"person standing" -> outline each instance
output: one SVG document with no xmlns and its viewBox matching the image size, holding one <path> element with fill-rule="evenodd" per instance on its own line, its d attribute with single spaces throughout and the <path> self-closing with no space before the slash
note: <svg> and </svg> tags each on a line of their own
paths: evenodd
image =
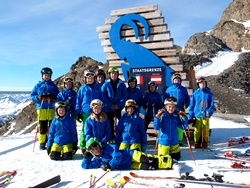
<svg viewBox="0 0 250 188">
<path fill-rule="evenodd" d="M 166 108 L 159 111 L 154 118 L 154 128 L 155 130 L 159 130 L 158 151 L 158 155 L 163 155 L 161 156 L 170 155 L 173 159 L 178 160 L 181 158 L 181 154 L 180 147 L 178 143 L 178 140 L 177 127 L 181 128 L 182 130 L 186 128 L 188 125 L 188 117 L 182 112 L 178 113 L 176 110 L 177 103 L 177 99 L 174 97 L 168 97 L 164 102 L 165 107 Z M 182 115 L 182 117 L 179 116 Z"/>
<path fill-rule="evenodd" d="M 188 94 L 187 88 L 181 85 L 182 79 L 181 75 L 178 73 L 174 73 L 172 77 L 172 81 L 173 85 L 169 87 L 166 91 L 164 98 L 165 99 L 168 97 L 175 97 L 177 100 L 177 109 L 181 111 L 185 112 L 185 109 L 188 108 L 188 107 L 190 103 L 190 98 Z M 183 134 L 183 129 L 182 129 L 178 127 L 178 133 L 179 145 L 182 146 Z"/>
<path fill-rule="evenodd" d="M 98 69 L 96 73 L 96 80 L 97 84 L 101 87 L 105 81 L 106 79 L 106 75 L 104 71 L 105 70 L 99 69 Z"/>
<path fill-rule="evenodd" d="M 66 103 L 67 105 L 67 111 L 70 115 L 73 119 L 74 118 L 76 114 L 75 113 L 76 100 L 77 94 L 75 90 L 73 90 L 73 78 L 67 75 L 64 79 L 64 89 L 60 91 L 58 95 L 57 96 L 57 101 L 62 101 Z"/>
<path fill-rule="evenodd" d="M 128 96 L 127 93 L 127 89 L 124 83 L 121 79 L 118 78 L 119 74 L 118 68 L 114 67 L 110 67 L 108 71 L 110 78 L 105 81 L 101 88 L 102 95 L 102 99 L 104 106 L 104 110 L 107 115 L 110 122 L 112 134 L 111 135 L 111 140 L 115 139 L 115 134 L 114 128 L 115 130 L 114 122 L 115 124 L 115 118 L 120 119 L 121 115 L 121 112 L 124 106 Z"/>
<path fill-rule="evenodd" d="M 145 109 L 145 113 L 144 120 L 145 129 L 147 132 L 148 126 L 153 119 L 156 114 L 163 106 L 163 104 L 161 96 L 157 91 L 157 83 L 154 81 L 150 81 L 148 84 L 148 89 L 145 94 L 144 97 L 144 101 L 143 108 Z"/>
<path fill-rule="evenodd" d="M 37 84 L 35 86 L 31 92 L 30 96 L 31 96 L 32 101 L 36 103 L 37 115 L 38 115 L 39 131 L 39 135 L 38 139 L 40 144 L 40 149 L 45 151 L 46 147 L 45 147 L 47 140 L 47 135 L 51 122 L 54 117 L 55 113 L 54 105 L 56 101 L 57 96 L 59 92 L 59 90 L 57 86 L 51 79 L 53 72 L 50 67 L 46 67 L 41 69 L 42 81 L 41 81 Z"/>
<path fill-rule="evenodd" d="M 80 149 L 81 149 L 83 154 L 84 154 L 86 150 L 85 147 L 86 142 L 84 137 L 85 133 L 84 134 L 85 129 L 85 127 L 84 129 L 86 119 L 87 119 L 92 112 L 92 108 L 90 106 L 92 100 L 97 99 L 101 99 L 101 89 L 95 81 L 95 72 L 92 70 L 86 70 L 84 74 L 85 78 L 85 82 L 83 86 L 82 85 L 78 91 L 76 101 L 75 113 L 77 114 L 76 119 L 77 120 L 82 123 L 82 129 L 80 135 Z"/>
<path fill-rule="evenodd" d="M 143 104 L 143 96 L 140 90 L 140 89 L 137 88 L 137 81 L 136 77 L 133 77 L 133 76 L 128 79 L 128 89 L 127 87 L 128 95 L 128 99 L 132 99 L 136 102 L 137 108 L 135 112 L 138 113 L 140 112 L 140 109 Z"/>
<path fill-rule="evenodd" d="M 207 83 L 204 77 L 201 77 L 197 79 L 197 81 L 198 89 L 195 90 L 191 98 L 191 101 L 189 107 L 189 118 L 190 120 L 194 118 L 195 118 L 194 135 L 194 147 L 197 148 L 207 148 L 209 139 L 209 120 L 210 118 L 213 114 L 215 110 L 214 101 L 214 96 L 210 89 L 207 87 Z"/>
</svg>

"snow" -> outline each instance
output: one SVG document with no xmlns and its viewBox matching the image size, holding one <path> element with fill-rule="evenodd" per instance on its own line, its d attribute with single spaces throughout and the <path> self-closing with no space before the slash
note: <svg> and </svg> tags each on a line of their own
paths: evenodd
<svg viewBox="0 0 250 188">
<path fill-rule="evenodd" d="M 39 145 L 36 141 L 34 152 L 33 151 L 35 133 L 35 129 L 33 132 L 28 134 L 4 136 L 0 137 L 1 144 L 0 151 L 0 172 L 6 170 L 16 170 L 17 174 L 6 187 L 11 188 L 25 188 L 57 175 L 61 175 L 61 182 L 53 186 L 54 188 L 64 186 L 72 188 L 83 187 L 89 187 L 89 183 L 90 175 L 93 174 L 97 180 L 105 172 L 101 169 L 95 169 L 85 170 L 81 168 L 81 163 L 80 150 L 72 161 L 52 161 L 48 156 L 46 151 L 39 151 Z M 229 167 L 231 163 L 229 160 L 215 158 L 213 154 L 222 154 L 227 151 L 233 151 L 237 153 L 244 153 L 248 147 L 247 145 L 231 148 L 227 147 L 226 142 L 228 138 L 238 138 L 244 136 L 250 137 L 250 128 L 244 124 L 222 119 L 217 117 L 211 117 L 210 122 L 212 132 L 209 147 L 214 151 L 203 151 L 200 149 L 193 149 L 195 163 L 192 159 L 188 147 L 182 147 L 182 157 L 179 163 L 180 169 L 170 170 L 140 171 L 132 171 L 144 175 L 167 177 L 178 177 L 179 173 L 188 172 L 197 177 L 204 177 L 203 174 L 213 175 L 213 173 L 218 171 L 211 167 L 216 166 L 222 166 Z M 223 180 L 238 183 L 250 183 L 250 172 L 232 171 L 228 171 L 226 172 L 219 172 L 220 174 L 224 175 Z M 129 174 L 130 171 L 112 171 L 107 174 L 97 183 L 95 187 L 106 187 L 105 182 L 106 179 L 111 179 L 117 182 L 119 176 L 128 176 L 132 178 Z M 138 181 L 154 185 L 157 187 L 169 187 L 173 186 L 174 182 L 165 180 L 152 180 L 138 179 Z M 211 187 L 211 185 L 204 185 L 185 183 L 187 187 L 193 188 L 200 187 Z M 134 188 L 139 186 L 128 183 L 123 187 L 128 188 Z M 154 145 L 149 145 L 147 152 L 149 153 L 153 153 Z M 79 133 L 82 126 L 78 125 L 77 128 Z M 250 117 L 246 116 L 244 118 L 249 120 Z M 215 186 L 219 188 L 223 186 Z"/>
</svg>

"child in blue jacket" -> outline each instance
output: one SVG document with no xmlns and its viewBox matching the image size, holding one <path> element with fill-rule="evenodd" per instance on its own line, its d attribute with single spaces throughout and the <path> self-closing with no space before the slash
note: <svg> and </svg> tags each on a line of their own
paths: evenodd
<svg viewBox="0 0 250 188">
<path fill-rule="evenodd" d="M 76 128 L 74 120 L 70 115 L 66 113 L 66 105 L 64 102 L 60 101 L 55 104 L 56 115 L 52 121 L 49 131 L 48 141 L 46 145 L 47 147 L 47 152 L 51 159 L 54 160 L 70 160 L 74 157 L 73 156 L 77 150 L 78 149 L 77 144 L 78 141 Z"/>
<path fill-rule="evenodd" d="M 92 112 L 90 116 L 86 119 L 84 127 L 84 133 L 85 141 L 87 141 L 91 138 L 94 137 L 101 141 L 102 144 L 106 144 L 110 141 L 111 137 L 111 127 L 109 121 L 106 114 L 102 111 L 103 105 L 102 101 L 98 99 L 94 99 L 93 101 L 92 99 L 90 106 L 93 112 Z"/>
<path fill-rule="evenodd" d="M 125 109 L 126 113 L 121 117 L 118 124 L 116 128 L 116 132 L 115 143 L 117 147 L 118 148 L 122 150 L 123 149 L 128 148 L 134 150 L 138 150 L 144 152 L 146 151 L 147 141 L 147 136 L 144 125 L 143 120 L 135 111 L 136 111 L 136 103 L 134 100 L 130 99 L 126 101 L 125 105 Z"/>
<path fill-rule="evenodd" d="M 64 89 L 60 91 L 58 95 L 57 96 L 57 101 L 62 101 L 66 103 L 67 105 L 67 111 L 70 115 L 70 116 L 74 118 L 76 114 L 75 113 L 76 100 L 77 94 L 75 90 L 73 88 L 73 78 L 69 76 L 65 76 L 64 81 Z"/>
<path fill-rule="evenodd" d="M 172 169 L 175 162 L 170 156 L 158 156 L 148 155 L 139 151 L 135 150 L 131 150 L 127 148 L 123 150 L 119 150 L 115 145 L 109 144 L 102 146 L 99 141 L 95 138 L 90 138 L 86 144 L 87 151 L 85 154 L 82 161 L 82 168 L 84 169 L 101 168 L 106 171 L 108 169 L 117 170 L 140 169 L 146 170 L 163 169 Z"/>
<path fill-rule="evenodd" d="M 163 106 L 163 104 L 161 96 L 157 91 L 157 86 L 158 86 L 156 82 L 154 81 L 150 81 L 148 84 L 148 91 L 145 93 L 144 98 L 144 102 L 143 107 L 145 110 L 144 122 L 145 126 L 145 130 L 147 131 L 149 123 L 151 122 L 156 114 Z"/>
<path fill-rule="evenodd" d="M 160 155 L 164 156 L 169 155 L 174 159 L 179 160 L 181 156 L 180 148 L 178 140 L 178 136 L 177 127 L 178 127 L 185 130 L 188 125 L 188 120 L 187 116 L 180 117 L 179 113 L 180 114 L 185 114 L 182 112 L 178 113 L 176 110 L 177 100 L 175 97 L 170 97 L 166 99 L 165 98 L 164 104 L 165 106 L 165 110 L 160 110 L 156 115 L 154 119 L 154 128 L 155 130 L 159 130 L 158 139 L 158 155 Z"/>
</svg>

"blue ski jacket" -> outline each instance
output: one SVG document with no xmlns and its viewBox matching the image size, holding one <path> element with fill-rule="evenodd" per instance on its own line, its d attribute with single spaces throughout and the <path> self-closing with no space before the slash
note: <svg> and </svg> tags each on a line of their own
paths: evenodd
<svg viewBox="0 0 250 188">
<path fill-rule="evenodd" d="M 90 108 L 90 104 L 92 100 L 97 99 L 98 99 L 102 100 L 100 86 L 99 87 L 95 81 L 93 84 L 87 84 L 85 83 L 79 90 L 77 94 L 76 105 L 75 110 L 76 114 L 81 113 L 87 114 L 91 114 L 92 113 L 92 109 Z"/>
<path fill-rule="evenodd" d="M 61 146 L 68 144 L 70 144 L 77 143 L 78 141 L 77 133 L 76 129 L 76 125 L 73 119 L 68 115 L 70 114 L 66 114 L 63 118 L 60 118 L 56 115 L 52 121 L 51 125 L 50 126 L 48 140 L 46 145 L 47 147 L 51 147 L 53 143 L 55 143 Z"/>
<path fill-rule="evenodd" d="M 214 96 L 212 92 L 211 92 L 209 88 L 198 88 L 193 94 L 191 98 L 191 101 L 189 107 L 189 117 L 190 119 L 195 117 L 202 118 L 209 116 L 210 117 L 212 116 L 215 110 L 214 101 Z"/>
<path fill-rule="evenodd" d="M 101 158 L 95 156 L 93 157 L 84 157 L 82 161 L 82 168 L 85 169 L 100 168 L 102 164 L 108 164 L 110 165 L 112 169 L 121 170 L 129 170 L 132 163 L 132 158 L 134 151 L 129 149 L 119 150 L 117 149 L 115 145 L 108 144 L 104 146 L 103 147 L 101 151 Z"/>
<path fill-rule="evenodd" d="M 105 144 L 110 141 L 111 137 L 111 127 L 109 121 L 109 120 L 104 112 L 101 112 L 99 118 L 93 113 L 86 119 L 84 127 L 84 131 L 85 135 L 84 137 L 86 141 L 87 142 L 90 138 L 95 137 L 100 141 Z"/>
<path fill-rule="evenodd" d="M 173 146 L 179 144 L 178 135 L 177 127 L 181 128 L 182 129 L 186 129 L 188 125 L 188 117 L 180 117 L 177 112 L 175 112 L 172 114 L 170 114 L 165 110 L 163 114 L 160 117 L 160 118 L 155 117 L 154 120 L 154 128 L 155 130 L 159 130 L 158 139 L 158 143 L 162 145 L 169 146 Z"/>
<path fill-rule="evenodd" d="M 119 110 L 123 109 L 123 108 L 128 97 L 127 90 L 127 89 L 123 81 L 119 79 L 117 84 L 116 87 L 116 94 L 115 94 L 111 83 L 112 81 L 111 79 L 107 79 L 101 88 L 103 102 L 104 104 L 104 111 L 107 112 L 114 112 L 118 110 L 116 110 L 111 109 L 112 104 L 113 105 L 117 105 L 119 108 Z"/>
<path fill-rule="evenodd" d="M 177 100 L 177 108 L 182 111 L 184 112 L 187 107 L 189 106 L 190 102 L 190 97 L 189 97 L 187 89 L 179 83 L 174 83 L 173 85 L 168 88 L 167 87 L 166 94 L 164 96 L 164 100 L 168 97 L 175 97 Z"/>
<path fill-rule="evenodd" d="M 125 113 L 119 120 L 118 124 L 116 128 L 116 133 L 115 142 L 118 146 L 122 142 L 128 144 L 141 144 L 142 146 L 146 146 L 147 144 L 147 136 L 143 120 L 139 115 L 134 113 L 135 114 L 130 115 L 127 113 Z"/>
<path fill-rule="evenodd" d="M 67 110 L 73 117 L 77 114 L 74 114 L 76 104 L 76 100 L 77 94 L 75 90 L 71 89 L 63 88 L 65 89 L 61 90 L 57 96 L 57 101 L 62 101 L 67 103 Z"/>
<path fill-rule="evenodd" d="M 143 96 L 141 92 L 138 88 L 132 88 L 128 87 L 127 89 L 128 93 L 128 98 L 126 99 L 133 99 L 135 101 L 139 108 L 143 105 Z"/>
<path fill-rule="evenodd" d="M 153 116 L 156 115 L 160 108 L 161 109 L 163 106 L 163 104 L 161 96 L 158 92 L 154 91 L 156 92 L 153 92 L 147 91 L 144 96 L 144 102 L 143 107 L 145 110 L 145 115 L 149 116 Z"/>
<path fill-rule="evenodd" d="M 41 109 L 54 109 L 54 104 L 56 100 L 57 96 L 59 92 L 59 90 L 56 84 L 52 81 L 51 80 L 47 81 L 43 80 L 44 81 L 41 81 L 37 84 L 35 86 L 31 92 L 30 96 L 31 96 L 32 101 L 36 103 L 36 109 L 40 110 Z M 50 95 L 50 100 L 40 100 L 39 97 L 43 95 Z"/>
</svg>

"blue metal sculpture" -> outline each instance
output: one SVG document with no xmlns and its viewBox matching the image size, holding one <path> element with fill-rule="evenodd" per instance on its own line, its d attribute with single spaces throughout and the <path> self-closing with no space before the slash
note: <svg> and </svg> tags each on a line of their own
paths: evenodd
<svg viewBox="0 0 250 188">
<path fill-rule="evenodd" d="M 139 30 L 138 26 L 135 22 L 141 22 L 144 28 L 145 39 L 148 39 L 150 32 L 149 24 L 146 19 L 138 14 L 131 13 L 126 15 L 122 16 L 113 23 L 109 32 L 110 38 L 110 42 L 112 47 L 119 57 L 119 58 L 128 62 L 129 64 L 122 63 L 121 65 L 125 80 L 129 79 L 128 78 L 128 73 L 130 68 L 137 67 L 162 67 L 162 66 L 166 67 L 166 85 L 169 86 L 171 85 L 171 74 L 175 71 L 166 65 L 164 63 L 157 55 L 146 48 L 136 43 L 128 41 L 121 37 L 121 32 L 123 25 L 128 25 L 132 27 L 134 31 L 137 40 L 139 36 Z"/>
</svg>

